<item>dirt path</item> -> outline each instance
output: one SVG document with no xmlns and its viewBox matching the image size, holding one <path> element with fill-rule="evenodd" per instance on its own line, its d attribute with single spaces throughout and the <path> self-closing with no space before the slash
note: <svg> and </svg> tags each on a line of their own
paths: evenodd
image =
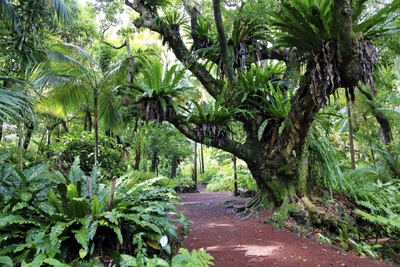
<svg viewBox="0 0 400 267">
<path fill-rule="evenodd" d="M 325 244 L 293 234 L 287 231 L 276 231 L 270 226 L 261 222 L 256 218 L 245 220 L 239 219 L 232 208 L 227 208 L 227 202 L 234 200 L 238 202 L 243 202 L 243 198 L 233 197 L 231 193 L 224 192 L 220 193 L 205 192 L 203 186 L 199 186 L 200 193 L 180 195 L 183 206 L 181 212 L 186 215 L 188 220 L 193 221 L 190 234 L 183 244 L 188 250 L 203 248 L 213 256 L 216 267 L 255 267 L 260 266 L 264 267 L 274 266 L 285 267 L 304 266 L 337 266 L 360 267 L 391 266 L 386 264 L 377 262 L 367 258 L 360 258 L 347 251 L 333 248 Z M 261 215 L 267 216 L 268 212 Z"/>
</svg>

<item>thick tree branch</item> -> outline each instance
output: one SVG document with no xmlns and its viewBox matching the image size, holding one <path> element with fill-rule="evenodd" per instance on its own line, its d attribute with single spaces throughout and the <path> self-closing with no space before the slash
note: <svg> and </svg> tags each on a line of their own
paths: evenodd
<svg viewBox="0 0 400 267">
<path fill-rule="evenodd" d="M 211 141 L 210 146 L 220 149 L 235 155 L 239 158 L 244 159 L 248 158 L 248 154 L 246 152 L 243 148 L 243 144 L 241 144 L 235 141 L 230 139 L 227 137 L 224 143 L 217 142 L 213 140 Z M 188 138 L 196 142 L 200 143 L 204 143 L 204 140 L 200 140 L 196 131 L 196 130 L 187 123 L 183 121 L 177 117 L 175 117 L 169 122 L 172 124 L 181 132 Z"/>
<path fill-rule="evenodd" d="M 207 91 L 217 100 L 222 89 L 223 83 L 217 79 L 215 79 L 205 67 L 197 61 L 197 60 L 190 52 L 184 43 L 179 32 L 170 28 L 164 21 L 153 17 L 149 8 L 142 4 L 140 0 L 136 0 L 132 2 L 126 0 L 125 4 L 140 14 L 140 18 L 135 21 L 134 23 L 136 27 L 145 27 L 162 35 L 165 42 L 166 41 L 178 59 L 180 61 L 185 65 L 202 84 Z"/>
<path fill-rule="evenodd" d="M 227 74 L 229 87 L 233 86 L 234 77 L 233 64 L 232 55 L 229 54 L 230 50 L 228 46 L 227 38 L 223 24 L 221 11 L 221 7 L 220 0 L 213 0 L 213 5 L 215 22 L 219 37 L 220 49 L 221 56 L 223 64 L 224 67 Z"/>
<path fill-rule="evenodd" d="M 350 0 L 335 0 L 334 5 L 336 12 L 336 21 L 338 32 L 337 31 L 338 59 L 341 82 L 341 87 L 355 87 L 359 80 L 361 75 L 358 61 L 359 51 L 359 44 L 360 38 L 353 32 L 352 23 L 352 13 L 353 13 Z"/>
</svg>

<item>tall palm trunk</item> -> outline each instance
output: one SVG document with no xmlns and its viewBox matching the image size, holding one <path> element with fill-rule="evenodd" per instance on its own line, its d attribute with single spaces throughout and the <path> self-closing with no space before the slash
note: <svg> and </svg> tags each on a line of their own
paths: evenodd
<svg viewBox="0 0 400 267">
<path fill-rule="evenodd" d="M 96 87 L 94 90 L 94 98 L 93 102 L 94 108 L 94 122 L 93 122 L 95 138 L 94 151 L 94 166 L 96 167 L 98 166 L 99 148 L 99 138 L 98 119 L 98 103 L 99 91 Z"/>
</svg>

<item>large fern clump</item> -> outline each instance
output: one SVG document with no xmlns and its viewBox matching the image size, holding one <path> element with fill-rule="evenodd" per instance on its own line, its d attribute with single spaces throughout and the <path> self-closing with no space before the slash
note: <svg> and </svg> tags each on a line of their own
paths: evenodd
<svg viewBox="0 0 400 267">
<path fill-rule="evenodd" d="M 10 164 L 4 163 L 0 165 L 0 201 L 2 209 L 0 215 L 0 262 L 5 266 L 42 266 L 46 265 L 57 266 L 74 266 L 74 262 L 104 262 L 119 261 L 122 266 L 145 266 L 149 262 L 161 262 L 167 267 L 179 247 L 180 237 L 188 232 L 188 223 L 175 207 L 178 201 L 172 190 L 157 185 L 161 178 L 156 178 L 140 183 L 134 183 L 127 177 L 116 178 L 110 186 L 98 182 L 99 172 L 95 169 L 89 177 L 79 167 L 79 160 L 76 160 L 66 178 L 59 173 L 50 173 L 46 165 L 35 166 L 23 172 L 17 171 Z M 194 256 L 200 256 L 203 262 L 211 262 L 211 257 L 203 251 Z"/>
</svg>

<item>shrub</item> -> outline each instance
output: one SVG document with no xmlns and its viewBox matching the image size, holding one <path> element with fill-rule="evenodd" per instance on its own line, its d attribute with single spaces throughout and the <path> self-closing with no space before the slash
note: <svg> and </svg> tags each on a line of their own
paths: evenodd
<svg viewBox="0 0 400 267">
<path fill-rule="evenodd" d="M 80 164 L 80 168 L 84 171 L 86 175 L 90 175 L 92 169 L 94 165 L 94 133 L 84 132 L 77 134 L 68 134 L 63 136 L 58 143 L 52 145 L 55 160 L 58 166 L 60 166 L 63 172 L 67 172 L 71 167 L 74 161 L 75 157 L 79 156 L 81 160 Z M 114 177 L 119 177 L 127 170 L 126 166 L 122 161 L 122 153 L 123 151 L 121 145 L 118 145 L 114 139 L 105 135 L 99 135 L 99 167 L 102 172 L 102 178 L 110 180 Z"/>
</svg>

